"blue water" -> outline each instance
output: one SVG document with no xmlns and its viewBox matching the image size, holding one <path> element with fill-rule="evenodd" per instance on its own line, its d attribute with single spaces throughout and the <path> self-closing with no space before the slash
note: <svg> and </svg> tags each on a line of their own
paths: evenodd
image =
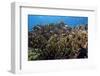
<svg viewBox="0 0 100 76">
<path fill-rule="evenodd" d="M 41 25 L 52 23 L 60 23 L 58 22 L 62 21 L 67 25 L 73 27 L 73 26 L 77 26 L 81 24 L 84 25 L 88 24 L 88 17 L 84 17 L 72 16 L 58 16 L 44 15 L 28 15 L 28 28 L 30 32 L 32 29 L 32 27 L 36 26 L 37 24 L 41 24 L 39 25 L 43 24 Z"/>
</svg>

